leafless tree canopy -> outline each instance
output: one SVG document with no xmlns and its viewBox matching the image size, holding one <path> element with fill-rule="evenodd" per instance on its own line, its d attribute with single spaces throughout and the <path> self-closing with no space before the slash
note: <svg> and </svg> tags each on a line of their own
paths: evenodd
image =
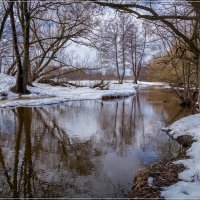
<svg viewBox="0 0 200 200">
<path fill-rule="evenodd" d="M 146 65 L 152 55 L 162 58 L 162 66 L 168 66 L 176 76 L 171 85 L 175 88 L 179 86 L 184 88 L 185 93 L 182 94 L 177 90 L 178 95 L 185 101 L 189 103 L 193 101 L 193 97 L 198 91 L 200 81 L 199 76 L 200 51 L 199 24 L 200 20 L 199 1 L 175 1 L 170 3 L 138 0 L 134 2 L 122 1 L 123 2 L 103 1 L 94 1 L 63 2 L 31 1 L 25 2 L 16 0 L 12 2 L 9 1 L 1 3 L 0 8 L 1 23 L 0 30 L 0 68 L 2 72 L 17 76 L 16 86 L 12 89 L 18 93 L 27 93 L 27 84 L 31 85 L 35 81 L 46 82 L 58 80 L 66 78 L 69 73 L 79 71 L 85 69 L 89 69 L 89 62 L 79 62 L 77 57 L 66 52 L 66 50 L 75 43 L 87 46 L 97 50 L 99 57 L 98 66 L 114 69 L 119 82 L 122 83 L 127 73 L 132 74 L 133 80 L 136 84 L 142 68 Z M 111 15 L 107 14 L 111 11 Z"/>
</svg>

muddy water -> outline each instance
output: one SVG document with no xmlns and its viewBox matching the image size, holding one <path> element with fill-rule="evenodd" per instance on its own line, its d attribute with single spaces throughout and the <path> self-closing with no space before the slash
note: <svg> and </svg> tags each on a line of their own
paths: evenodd
<svg viewBox="0 0 200 200">
<path fill-rule="evenodd" d="M 178 101 L 170 91 L 153 88 L 140 90 L 137 95 L 126 99 L 114 101 L 74 101 L 59 105 L 48 106 L 39 108 L 28 108 L 0 109 L 0 197 L 52 197 L 125 197 L 130 190 L 133 184 L 133 179 L 139 169 L 143 166 L 152 162 L 168 158 L 177 154 L 180 148 L 176 142 L 172 141 L 161 131 L 161 127 L 173 122 L 182 117 L 192 113 L 190 109 L 184 109 L 179 106 Z"/>
</svg>

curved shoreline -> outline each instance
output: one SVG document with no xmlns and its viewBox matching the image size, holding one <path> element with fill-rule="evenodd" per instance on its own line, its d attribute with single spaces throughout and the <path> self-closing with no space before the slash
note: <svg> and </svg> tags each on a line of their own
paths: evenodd
<svg viewBox="0 0 200 200">
<path fill-rule="evenodd" d="M 178 160 L 176 159 L 182 159 L 186 158 L 185 151 L 184 153 L 178 156 L 179 157 L 172 158 L 169 160 L 153 163 L 139 171 L 136 176 L 134 180 L 134 185 L 132 189 L 131 196 L 131 198 L 139 199 L 144 198 L 164 199 L 161 195 L 162 187 L 170 186 L 180 180 L 178 176 L 179 173 L 183 172 L 185 168 L 183 164 L 174 164 L 173 162 Z M 150 185 L 149 181 L 150 177 L 152 180 Z"/>
<path fill-rule="evenodd" d="M 194 143 L 199 142 L 192 131 L 193 127 L 198 127 L 198 125 L 193 118 L 195 117 L 196 120 L 200 119 L 200 115 L 195 115 L 193 116 L 186 117 L 179 120 L 167 128 L 163 129 L 168 135 L 179 143 L 183 148 L 183 152 L 176 157 L 169 160 L 164 161 L 151 164 L 137 173 L 137 175 L 134 180 L 134 185 L 131 194 L 131 198 L 142 199 L 148 198 L 163 199 L 173 198 L 178 196 L 172 196 L 175 194 L 168 194 L 175 190 L 170 190 L 178 184 L 184 182 L 184 177 L 179 174 L 184 174 L 189 170 L 187 164 L 186 165 L 187 160 L 192 160 L 191 155 L 188 155 L 188 150 L 190 153 L 191 148 Z M 185 192 L 185 195 L 188 195 L 188 198 L 191 198 L 189 193 Z M 200 191 L 199 194 L 194 193 L 196 196 L 200 195 Z"/>
</svg>

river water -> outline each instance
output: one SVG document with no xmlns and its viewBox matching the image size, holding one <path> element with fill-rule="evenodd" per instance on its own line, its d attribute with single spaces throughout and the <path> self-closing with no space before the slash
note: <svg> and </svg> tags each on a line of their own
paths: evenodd
<svg viewBox="0 0 200 200">
<path fill-rule="evenodd" d="M 131 189 L 135 175 L 141 167 L 156 161 L 162 160 L 177 155 L 180 147 L 176 142 L 171 140 L 166 134 L 161 131 L 162 127 L 173 122 L 182 117 L 192 114 L 191 110 L 180 107 L 178 100 L 172 92 L 165 89 L 148 88 L 140 90 L 135 96 L 124 99 L 112 101 L 89 100 L 81 101 L 73 101 L 62 104 L 35 108 L 26 108 L 0 109 L 0 197 L 38 197 L 48 198 L 63 197 L 125 197 Z"/>
</svg>

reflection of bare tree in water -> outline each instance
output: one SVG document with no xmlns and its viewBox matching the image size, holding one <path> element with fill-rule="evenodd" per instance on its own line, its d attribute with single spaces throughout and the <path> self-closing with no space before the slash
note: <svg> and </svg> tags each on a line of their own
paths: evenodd
<svg viewBox="0 0 200 200">
<path fill-rule="evenodd" d="M 64 129 L 62 129 L 56 117 L 43 108 L 18 108 L 13 112 L 17 117 L 18 124 L 14 142 L 15 140 L 15 145 L 13 159 L 13 164 L 6 161 L 6 156 L 4 156 L 4 150 L 0 147 L 0 159 L 1 167 L 4 172 L 4 177 L 9 187 L 13 197 L 17 198 L 22 197 L 26 198 L 37 197 L 51 197 L 62 191 L 61 193 L 67 192 L 67 188 L 73 188 L 74 190 L 78 190 L 78 188 L 75 184 L 75 178 L 76 174 L 85 176 L 91 174 L 94 164 L 92 160 L 95 155 L 96 157 L 96 151 L 93 146 L 91 141 L 82 141 L 76 138 L 70 139 L 68 135 Z M 45 165 L 47 171 L 49 170 L 48 167 L 53 168 L 54 172 L 58 174 L 58 180 L 55 182 L 42 180 L 40 177 L 41 175 L 46 178 L 45 175 L 46 171 L 40 170 L 40 164 Z M 49 165 L 52 162 L 50 157 L 53 155 L 54 163 Z M 6 196 L 11 196 L 10 191 Z"/>
<path fill-rule="evenodd" d="M 57 145 L 54 143 L 50 144 L 50 146 L 49 151 L 55 148 L 55 144 L 58 147 L 56 151 L 60 155 L 60 159 L 58 161 L 58 166 L 60 166 L 62 162 L 64 162 L 66 167 L 70 170 L 74 171 L 74 173 L 77 173 L 83 175 L 89 175 L 94 165 L 91 161 L 92 157 L 93 149 L 92 144 L 90 140 L 85 141 L 81 141 L 81 140 L 77 138 L 71 139 L 66 132 L 61 126 L 56 116 L 51 113 L 49 113 L 47 109 L 45 109 L 41 108 L 34 111 L 37 113 L 37 118 L 41 120 L 44 125 L 43 136 L 44 138 L 44 134 L 52 134 L 52 135 L 51 139 L 56 138 L 58 141 Z M 40 146 L 42 143 L 40 142 Z M 41 139 L 39 140 L 42 141 Z M 42 148 L 44 147 L 39 147 Z"/>
<path fill-rule="evenodd" d="M 111 146 L 115 149 L 116 149 L 119 154 L 119 155 L 123 156 L 126 151 L 127 147 L 127 145 L 132 145 L 134 142 L 135 138 L 135 134 L 139 133 L 137 132 L 142 132 L 142 136 L 144 139 L 144 120 L 143 115 L 141 109 L 140 98 L 138 94 L 136 94 L 136 96 L 131 97 L 131 104 L 125 100 L 115 102 L 114 112 L 110 113 L 111 114 L 115 116 L 112 116 L 113 122 L 113 127 L 111 123 L 111 121 L 107 112 L 103 112 L 101 113 L 105 115 L 102 118 L 102 122 L 104 129 L 105 136 L 104 141 L 107 145 Z M 106 131 L 111 129 L 107 128 L 112 126 L 112 130 L 113 131 Z"/>
<path fill-rule="evenodd" d="M 118 102 L 116 102 L 115 114 L 114 121 L 114 135 L 112 136 L 116 137 L 117 133 L 117 129 L 116 131 L 117 127 L 116 129 L 117 123 L 118 109 Z"/>
<path fill-rule="evenodd" d="M 186 107 L 178 106 L 178 108 L 174 114 L 173 112 L 173 114 L 168 120 L 166 123 L 168 125 L 172 124 L 173 122 L 181 118 L 182 117 L 186 117 L 188 114 L 189 113 L 195 114 L 195 110 L 191 107 Z"/>
<path fill-rule="evenodd" d="M 11 174 L 9 174 L 9 170 L 6 167 L 6 163 L 5 163 L 2 149 L 0 147 L 0 157 L 1 165 L 4 171 L 4 174 L 6 178 L 8 184 L 13 194 L 13 198 L 19 198 L 20 196 L 21 190 L 23 190 L 24 197 L 32 197 L 31 184 L 33 172 L 32 158 L 31 145 L 31 135 L 30 137 L 31 131 L 31 108 L 26 109 L 24 108 L 18 108 L 16 114 L 18 118 L 18 130 L 16 136 L 15 144 L 14 159 L 13 174 L 13 178 L 11 178 Z M 21 165 L 21 167 L 19 163 L 20 145 L 21 144 L 22 136 L 23 132 L 25 134 L 24 136 L 25 140 L 24 142 L 25 144 L 23 157 Z"/>
<path fill-rule="evenodd" d="M 145 134 L 144 123 L 144 119 L 141 109 L 141 105 L 139 95 L 137 92 L 136 97 L 135 110 L 136 116 L 138 116 L 137 124 L 138 123 L 142 124 L 141 125 L 141 129 L 143 141 L 142 147 L 144 152 L 145 148 Z M 138 110 L 138 115 L 137 113 Z"/>
<path fill-rule="evenodd" d="M 166 124 L 168 124 L 168 125 L 181 118 L 184 117 L 188 116 L 188 114 L 194 114 L 195 112 L 193 108 L 189 106 L 190 107 L 184 107 L 180 106 L 180 100 L 176 98 L 176 97 L 172 91 L 171 90 L 155 89 L 154 88 L 154 92 L 150 92 L 146 93 L 145 97 L 148 102 L 151 103 L 152 106 L 157 113 L 160 113 L 161 118 L 162 117 Z"/>
<path fill-rule="evenodd" d="M 33 197 L 31 189 L 31 183 L 33 174 L 32 155 L 32 150 L 31 135 L 31 131 L 32 113 L 32 109 L 30 108 L 18 108 L 18 114 L 20 115 L 18 118 L 19 120 L 19 124 L 22 123 L 24 128 L 25 140 L 25 144 L 24 157 L 22 163 L 21 170 L 22 175 L 23 173 L 24 182 L 23 187 L 24 197 Z M 15 174 L 14 179 L 16 178 L 15 183 L 17 186 L 17 174 L 16 176 Z M 17 145 L 16 143 L 16 152 L 19 150 Z M 17 144 L 18 142 L 20 143 L 20 135 L 19 137 L 19 141 L 17 140 Z M 19 132 L 21 132 L 23 131 L 19 129 L 21 128 L 18 128 Z M 17 167 L 19 166 L 14 167 L 16 168 L 15 171 L 17 171 Z M 22 180 L 19 180 L 19 188 L 20 186 L 20 181 Z M 16 160 L 18 159 L 16 156 Z M 18 134 L 21 135 L 21 134 L 22 133 Z M 20 192 L 20 187 L 19 190 Z M 26 121 L 25 119 L 26 117 Z"/>
<path fill-rule="evenodd" d="M 108 112 L 109 104 L 106 106 L 104 106 L 104 111 L 101 112 L 103 116 L 102 115 L 101 123 L 103 128 L 104 138 L 102 138 L 102 144 L 109 146 L 116 150 L 119 155 L 122 156 L 127 153 L 127 148 L 129 148 L 129 145 L 136 145 L 136 147 L 140 147 L 143 152 L 150 148 L 152 152 L 154 149 L 156 154 L 163 152 L 162 142 L 159 143 L 155 135 L 158 134 L 162 126 L 168 119 L 166 119 L 167 113 L 169 112 L 170 108 L 174 110 L 174 115 L 179 115 L 180 114 L 178 109 L 171 108 L 170 105 L 164 103 L 152 104 L 146 100 L 147 96 L 143 94 L 137 93 L 136 95 L 128 99 L 121 101 L 113 102 L 114 106 L 112 109 L 113 112 Z M 176 152 L 171 146 L 170 142 L 165 141 L 168 145 L 164 148 L 171 148 L 169 152 Z M 171 115 L 169 119 L 173 118 Z M 148 142 L 151 141 L 151 143 Z"/>
<path fill-rule="evenodd" d="M 138 132 L 143 139 L 143 143 L 142 146 L 144 149 L 145 145 L 145 135 L 144 122 L 144 118 L 141 107 L 140 97 L 138 93 L 136 93 L 134 97 L 132 99 L 130 114 L 128 123 L 126 127 L 129 128 L 125 131 L 132 135 L 132 140 L 128 140 L 130 144 L 132 144 L 134 140 L 135 143 L 135 137 Z"/>
</svg>

